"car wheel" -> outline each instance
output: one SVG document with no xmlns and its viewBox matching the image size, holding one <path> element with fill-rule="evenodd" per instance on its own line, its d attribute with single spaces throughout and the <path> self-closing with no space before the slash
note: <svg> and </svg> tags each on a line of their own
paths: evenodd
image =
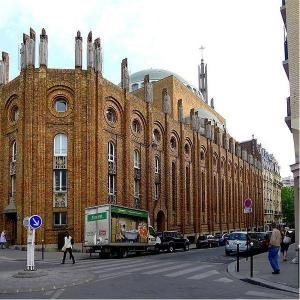
<svg viewBox="0 0 300 300">
<path fill-rule="evenodd" d="M 173 253 L 175 250 L 173 243 L 172 245 L 171 243 L 168 247 L 168 252 Z"/>
<path fill-rule="evenodd" d="M 226 257 L 227 256 L 231 255 L 230 254 L 230 252 L 225 250 Z"/>
<path fill-rule="evenodd" d="M 183 251 L 189 251 L 189 244 L 185 244 L 183 249 L 185 250 Z"/>
</svg>

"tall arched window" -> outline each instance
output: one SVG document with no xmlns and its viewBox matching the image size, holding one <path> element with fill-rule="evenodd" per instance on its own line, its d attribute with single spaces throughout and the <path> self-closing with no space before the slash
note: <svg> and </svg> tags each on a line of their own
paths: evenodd
<svg viewBox="0 0 300 300">
<path fill-rule="evenodd" d="M 110 162 L 114 162 L 115 160 L 115 148 L 114 143 L 110 141 L 108 144 L 108 161 Z"/>
<path fill-rule="evenodd" d="M 12 154 L 11 152 L 12 156 L 13 157 L 11 157 L 13 162 L 15 162 L 16 161 L 17 151 L 16 141 L 13 141 L 12 148 Z"/>
<path fill-rule="evenodd" d="M 174 213 L 176 214 L 177 206 L 177 181 L 176 166 L 175 162 L 172 162 L 172 194 L 172 208 Z"/>
<path fill-rule="evenodd" d="M 138 150 L 134 150 L 134 168 L 139 169 L 140 169 L 140 164 L 141 166 L 140 159 L 140 154 Z"/>
<path fill-rule="evenodd" d="M 67 140 L 67 136 L 64 134 L 57 134 L 54 138 L 54 156 L 67 156 L 67 145 L 68 141 Z"/>
</svg>

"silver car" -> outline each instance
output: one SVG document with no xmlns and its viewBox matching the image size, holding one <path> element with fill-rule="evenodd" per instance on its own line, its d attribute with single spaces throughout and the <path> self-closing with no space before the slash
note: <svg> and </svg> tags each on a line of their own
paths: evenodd
<svg viewBox="0 0 300 300">
<path fill-rule="evenodd" d="M 236 253 L 237 251 L 237 244 L 239 244 L 239 252 L 248 252 L 246 251 L 250 250 L 250 245 L 249 243 L 247 248 L 247 232 L 245 231 L 240 231 L 238 232 L 234 232 L 230 233 L 227 239 L 225 246 L 225 254 L 228 255 L 233 252 Z"/>
</svg>

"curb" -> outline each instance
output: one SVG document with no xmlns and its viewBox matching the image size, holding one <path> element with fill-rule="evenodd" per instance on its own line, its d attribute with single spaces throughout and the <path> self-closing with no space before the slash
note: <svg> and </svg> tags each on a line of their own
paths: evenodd
<svg viewBox="0 0 300 300">
<path fill-rule="evenodd" d="M 278 283 L 274 283 L 258 277 L 250 277 L 239 274 L 236 271 L 236 262 L 231 262 L 227 267 L 227 272 L 232 276 L 235 278 L 248 283 L 265 287 L 272 289 L 281 290 L 293 293 L 299 294 L 299 289 L 295 288 L 282 284 Z"/>
</svg>

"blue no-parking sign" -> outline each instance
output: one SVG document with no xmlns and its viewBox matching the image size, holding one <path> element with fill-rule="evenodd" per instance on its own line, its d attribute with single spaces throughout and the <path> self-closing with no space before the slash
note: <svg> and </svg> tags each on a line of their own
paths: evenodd
<svg viewBox="0 0 300 300">
<path fill-rule="evenodd" d="M 40 227 L 42 224 L 42 218 L 38 215 L 32 215 L 29 219 L 29 224 L 32 229 L 36 229 Z"/>
</svg>

